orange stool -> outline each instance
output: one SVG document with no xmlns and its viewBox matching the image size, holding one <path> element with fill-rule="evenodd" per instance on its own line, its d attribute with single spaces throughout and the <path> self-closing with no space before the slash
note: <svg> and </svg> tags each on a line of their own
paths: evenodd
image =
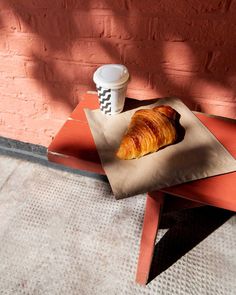
<svg viewBox="0 0 236 295">
<path fill-rule="evenodd" d="M 183 198 L 174 198 L 169 202 L 173 208 L 179 209 L 189 207 L 197 207 L 205 204 L 231 210 L 236 212 L 236 172 L 226 174 L 195 181 L 164 189 L 160 191 L 148 193 L 147 196 L 142 235 L 140 245 L 140 251 L 136 277 L 136 282 L 140 284 L 147 284 L 149 273 L 160 219 L 162 206 L 164 202 L 164 193 L 166 193 Z M 84 112 L 84 108 L 96 109 L 99 107 L 96 93 L 88 93 L 83 96 L 81 101 L 75 109 L 57 134 L 48 148 L 48 160 L 60 164 L 81 170 L 89 171 L 100 174 L 105 174 L 100 162 L 99 156 Z M 212 117 L 197 112 L 196 115 L 201 121 L 217 138 L 233 156 L 236 156 L 236 135 L 236 125 L 234 120 Z"/>
</svg>

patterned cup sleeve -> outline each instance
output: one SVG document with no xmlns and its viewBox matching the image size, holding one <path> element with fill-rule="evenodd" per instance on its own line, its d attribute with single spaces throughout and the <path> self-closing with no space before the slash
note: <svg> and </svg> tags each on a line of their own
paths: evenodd
<svg viewBox="0 0 236 295">
<path fill-rule="evenodd" d="M 100 86 L 96 88 L 98 89 L 97 90 L 100 104 L 100 109 L 103 113 L 107 114 L 111 114 L 111 89 L 107 89 Z"/>
</svg>

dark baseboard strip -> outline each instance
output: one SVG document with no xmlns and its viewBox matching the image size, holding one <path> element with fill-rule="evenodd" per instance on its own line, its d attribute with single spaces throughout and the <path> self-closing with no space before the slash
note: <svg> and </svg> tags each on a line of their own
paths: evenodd
<svg viewBox="0 0 236 295">
<path fill-rule="evenodd" d="M 28 154 L 44 156 L 46 157 L 47 152 L 47 148 L 41 145 L 37 145 L 20 141 L 4 137 L 0 136 L 0 148 L 3 149 L 10 150 L 18 152 L 24 152 Z"/>
<path fill-rule="evenodd" d="M 0 154 L 19 159 L 36 163 L 55 169 L 69 172 L 71 173 L 85 176 L 108 182 L 107 178 L 106 176 L 86 171 L 75 169 L 54 163 L 48 161 L 47 156 L 47 148 L 43 146 L 24 142 L 8 138 L 2 137 L 0 135 Z"/>
</svg>

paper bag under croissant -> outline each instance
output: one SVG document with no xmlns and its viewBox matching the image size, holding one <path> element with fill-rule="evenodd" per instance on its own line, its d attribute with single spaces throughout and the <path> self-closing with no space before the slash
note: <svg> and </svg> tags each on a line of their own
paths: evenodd
<svg viewBox="0 0 236 295">
<path fill-rule="evenodd" d="M 105 116 L 98 110 L 92 111 L 86 109 L 86 114 L 91 130 L 102 164 L 112 188 L 114 194 L 117 199 L 128 197 L 134 195 L 164 188 L 190 181 L 230 172 L 236 171 L 236 161 L 208 130 L 184 104 L 179 99 L 173 98 L 160 99 L 154 104 L 125 112 L 115 116 Z M 137 109 L 148 108 L 152 108 L 162 104 L 172 106 L 180 115 L 180 122 L 184 129 L 185 133 L 183 140 L 177 143 L 164 148 L 156 152 L 147 155 L 138 159 L 128 160 L 119 160 L 115 155 L 117 149 L 126 130 L 132 116 Z"/>
</svg>

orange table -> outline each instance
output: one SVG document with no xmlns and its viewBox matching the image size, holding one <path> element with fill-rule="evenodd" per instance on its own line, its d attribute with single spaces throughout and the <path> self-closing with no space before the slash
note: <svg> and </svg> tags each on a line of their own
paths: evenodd
<svg viewBox="0 0 236 295">
<path fill-rule="evenodd" d="M 140 252 L 136 277 L 136 282 L 143 284 L 147 283 L 150 269 L 158 226 L 161 214 L 161 211 L 164 200 L 164 193 L 166 193 L 183 198 L 173 198 L 169 204 L 173 208 L 195 207 L 204 204 L 210 205 L 234 211 L 236 211 L 236 172 L 223 175 L 217 176 L 180 185 L 147 194 L 146 206 L 144 218 L 142 236 L 140 246 Z M 69 117 L 48 148 L 48 160 L 74 168 L 101 174 L 105 174 L 100 161 L 84 111 L 84 108 L 94 109 L 98 108 L 98 102 L 97 95 L 93 93 L 88 93 L 83 96 L 81 101 Z M 219 140 L 233 156 L 236 156 L 236 126 L 235 121 L 221 118 L 210 117 L 200 113 L 195 114 L 202 122 Z"/>
</svg>

